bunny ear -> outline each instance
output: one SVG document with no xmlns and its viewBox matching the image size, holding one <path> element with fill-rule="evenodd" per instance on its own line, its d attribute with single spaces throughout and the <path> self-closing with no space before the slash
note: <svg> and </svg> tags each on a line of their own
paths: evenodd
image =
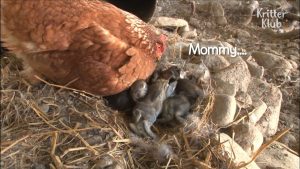
<svg viewBox="0 0 300 169">
<path fill-rule="evenodd" d="M 166 95 L 167 93 L 167 97 L 169 97 L 173 95 L 175 91 L 175 89 L 177 85 L 177 81 L 173 81 L 175 82 L 171 82 L 168 87 L 167 90 Z"/>
</svg>

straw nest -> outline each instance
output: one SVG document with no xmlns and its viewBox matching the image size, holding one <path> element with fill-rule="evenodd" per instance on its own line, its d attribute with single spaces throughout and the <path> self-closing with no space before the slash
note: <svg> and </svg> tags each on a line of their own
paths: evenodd
<svg viewBox="0 0 300 169">
<path fill-rule="evenodd" d="M 22 68 L 21 63 L 11 54 L 7 53 L 1 56 L 1 168 L 34 168 L 38 169 L 49 168 L 94 168 L 188 168 L 234 168 L 222 150 L 222 144 L 218 142 L 217 137 L 218 129 L 208 121 L 214 100 L 213 93 L 202 102 L 197 102 L 194 106 L 192 115 L 187 118 L 187 125 L 172 127 L 165 125 L 155 125 L 154 129 L 160 136 L 160 140 L 153 140 L 136 137 L 130 131 L 127 125 L 131 119 L 130 114 L 115 111 L 108 107 L 104 99 L 98 96 L 63 86 L 55 85 L 42 79 L 45 82 L 37 86 L 32 86 L 22 79 L 19 73 Z"/>
</svg>

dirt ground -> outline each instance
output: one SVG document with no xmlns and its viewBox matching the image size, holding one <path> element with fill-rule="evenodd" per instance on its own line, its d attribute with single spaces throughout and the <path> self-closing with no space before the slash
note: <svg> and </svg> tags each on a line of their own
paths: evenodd
<svg viewBox="0 0 300 169">
<path fill-rule="evenodd" d="M 279 130 L 288 127 L 292 127 L 291 132 L 297 141 L 296 140 L 296 145 L 290 145 L 294 150 L 300 152 L 299 147 L 299 138 L 300 112 L 299 108 L 300 98 L 300 87 L 299 89 L 300 82 L 299 65 L 300 61 L 299 48 L 300 39 L 298 34 L 298 38 L 276 38 L 273 36 L 268 34 L 266 30 L 261 27 L 259 21 L 254 16 L 252 23 L 246 26 L 242 25 L 239 20 L 242 16 L 238 11 L 241 9 L 237 6 L 235 7 L 223 5 L 225 11 L 225 15 L 229 24 L 225 26 L 217 26 L 214 22 L 209 12 L 201 10 L 192 15 L 191 14 L 192 9 L 190 1 L 177 1 L 163 0 L 158 2 L 160 7 L 157 11 L 155 15 L 160 16 L 166 16 L 185 19 L 185 20 L 190 21 L 191 29 L 196 28 L 198 35 L 198 39 L 211 39 L 228 42 L 232 45 L 245 49 L 249 53 L 256 51 L 278 54 L 284 56 L 284 58 L 290 59 L 296 62 L 298 66 L 297 70 L 293 70 L 289 76 L 290 80 L 285 82 L 283 79 L 273 77 L 267 69 L 264 77 L 269 83 L 273 83 L 280 88 L 283 95 L 283 99 L 280 117 Z M 248 32 L 251 36 L 237 37 L 236 32 L 241 30 Z M 193 19 L 201 21 L 193 25 Z M 223 4 L 227 4 L 226 1 L 219 1 Z M 274 9 L 267 5 L 266 5 L 265 8 Z M 202 1 L 194 1 L 197 3 L 204 2 Z M 284 1 L 275 1 L 279 3 Z M 238 1 L 242 3 L 246 1 Z M 260 3 L 264 4 L 261 0 Z M 268 0 L 263 2 L 269 2 Z"/>
</svg>

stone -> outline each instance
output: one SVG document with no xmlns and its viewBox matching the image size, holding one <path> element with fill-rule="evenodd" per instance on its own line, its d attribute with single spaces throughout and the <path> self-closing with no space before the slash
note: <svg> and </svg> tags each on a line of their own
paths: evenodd
<svg viewBox="0 0 300 169">
<path fill-rule="evenodd" d="M 272 84 L 270 84 L 260 79 L 256 78 L 252 78 L 250 83 L 249 85 L 248 92 L 252 99 L 253 100 L 257 100 L 261 99 L 265 102 L 267 106 L 267 110 L 257 123 L 257 126 L 263 134 L 266 137 L 274 135 L 277 131 L 279 119 L 280 111 L 282 100 L 282 94 L 279 88 Z"/>
<path fill-rule="evenodd" d="M 223 127 L 228 125 L 233 122 L 236 111 L 236 101 L 234 97 L 233 96 L 225 95 L 215 95 L 215 100 L 213 105 L 213 109 L 211 115 L 211 119 L 213 123 L 220 127 Z"/>
<path fill-rule="evenodd" d="M 289 60 L 289 61 L 295 71 L 296 68 L 297 70 L 299 66 L 298 66 L 297 62 L 293 61 L 294 60 Z"/>
<path fill-rule="evenodd" d="M 234 168 L 235 165 L 236 166 L 241 165 L 241 164 L 249 162 L 251 159 L 247 153 L 243 150 L 243 148 L 230 137 L 226 134 L 222 133 L 220 133 L 219 138 L 219 142 L 222 143 L 222 150 L 225 152 L 223 153 L 225 157 L 226 158 L 232 162 L 234 166 L 230 166 L 232 167 L 229 166 L 229 168 Z M 255 162 L 251 162 L 251 163 L 241 169 L 260 169 L 260 168 Z"/>
<path fill-rule="evenodd" d="M 194 31 L 187 31 L 182 33 L 182 38 L 191 39 L 193 39 L 197 37 L 198 35 L 196 29 L 192 30 Z"/>
<path fill-rule="evenodd" d="M 259 2 L 257 1 L 250 1 L 250 4 L 249 4 L 243 8 L 241 10 L 245 11 L 241 14 L 244 14 L 245 17 L 242 16 L 241 18 L 245 19 L 240 21 L 243 25 L 247 25 L 252 21 L 253 11 L 259 7 Z"/>
<path fill-rule="evenodd" d="M 211 2 L 211 6 L 210 7 L 211 11 L 210 11 L 215 20 L 216 24 L 222 26 L 226 25 L 227 24 L 227 20 L 224 15 L 224 10 L 222 5 L 218 2 Z"/>
<path fill-rule="evenodd" d="M 241 58 L 243 57 L 238 56 L 234 57 L 232 57 L 229 55 L 223 55 L 226 60 L 231 64 L 237 63 L 243 61 L 245 60 Z"/>
<path fill-rule="evenodd" d="M 255 60 L 259 65 L 264 67 L 264 68 L 269 70 L 273 75 L 278 76 L 284 76 L 284 77 L 288 76 L 293 68 L 292 64 L 282 56 L 277 55 L 269 53 L 259 52 L 253 52 L 252 55 Z"/>
<path fill-rule="evenodd" d="M 260 100 L 257 100 L 253 101 L 253 104 L 254 108 L 249 114 L 249 120 L 252 124 L 256 124 L 260 119 L 266 111 L 267 110 L 267 106 L 266 103 L 259 99 Z"/>
<path fill-rule="evenodd" d="M 277 64 L 277 62 L 280 58 L 280 56 L 274 54 L 261 52 L 254 52 L 253 51 L 252 56 L 258 64 L 266 68 L 266 69 L 270 69 Z"/>
<path fill-rule="evenodd" d="M 239 106 L 239 107 L 243 108 L 247 108 L 252 105 L 252 100 L 250 95 L 244 92 L 238 92 L 235 97 L 237 102 Z"/>
<path fill-rule="evenodd" d="M 210 56 L 204 56 L 203 59 L 203 63 L 207 66 L 209 70 L 213 71 L 217 71 L 225 68 L 229 66 L 230 64 L 223 56 L 217 55 L 212 55 Z"/>
<path fill-rule="evenodd" d="M 186 20 L 182 19 L 167 17 L 157 17 L 153 19 L 153 25 L 160 28 L 172 28 L 174 29 L 179 28 L 180 30 L 179 34 L 181 35 L 183 32 L 187 32 L 190 31 L 188 23 Z"/>
<path fill-rule="evenodd" d="M 189 20 L 189 24 L 195 27 L 200 28 L 201 28 L 201 23 L 197 18 L 191 17 Z"/>
<path fill-rule="evenodd" d="M 249 70 L 252 77 L 256 77 L 257 78 L 262 79 L 264 75 L 264 68 L 263 66 L 259 66 L 256 62 L 252 61 L 248 61 L 248 59 L 246 62 Z"/>
<path fill-rule="evenodd" d="M 229 43 L 225 41 L 223 42 L 222 43 L 224 47 L 233 48 L 234 46 Z"/>
<path fill-rule="evenodd" d="M 251 37 L 250 33 L 246 31 L 241 29 L 237 29 L 235 32 L 237 38 L 242 39 L 246 39 Z"/>
<path fill-rule="evenodd" d="M 213 18 L 213 19 L 217 25 L 223 26 L 227 24 L 227 20 L 224 15 L 225 13 L 222 4 L 218 2 L 203 1 L 198 1 L 197 4 L 196 8 L 198 12 L 201 12 L 210 13 Z"/>
<path fill-rule="evenodd" d="M 234 84 L 236 85 L 237 91 L 247 92 L 248 86 L 250 82 L 251 76 L 246 63 L 242 59 L 232 64 L 224 69 L 213 74 L 212 75 L 213 78 L 217 78 L 229 83 Z"/>
<path fill-rule="evenodd" d="M 223 94 L 231 96 L 235 96 L 236 94 L 236 87 L 237 89 L 236 85 L 228 82 L 226 82 L 222 80 L 217 78 L 213 78 L 212 81 L 212 85 L 214 89 L 214 92 L 217 94 Z"/>
<path fill-rule="evenodd" d="M 261 167 L 262 168 L 274 168 L 293 169 L 299 169 L 300 166 L 298 165 L 300 164 L 299 157 L 296 155 L 292 153 L 283 146 L 282 144 L 276 141 L 273 143 L 261 153 L 255 161 L 257 165 Z"/>
<path fill-rule="evenodd" d="M 238 26 L 247 25 L 250 23 L 251 23 L 253 15 L 254 15 L 253 12 L 259 5 L 260 4 L 256 1 L 250 1 L 252 2 L 246 1 L 222 1 L 224 6 L 226 6 L 226 9 L 230 9 L 226 14 L 228 19 L 230 23 L 233 23 Z M 240 17 L 235 17 L 238 16 Z"/>
<path fill-rule="evenodd" d="M 258 150 L 263 143 L 263 141 L 264 139 L 262 134 L 253 124 L 249 123 L 245 123 L 243 124 L 238 124 L 238 125 L 234 127 L 235 137 L 235 141 L 243 148 L 245 152 L 247 152 L 250 157 Z"/>
</svg>

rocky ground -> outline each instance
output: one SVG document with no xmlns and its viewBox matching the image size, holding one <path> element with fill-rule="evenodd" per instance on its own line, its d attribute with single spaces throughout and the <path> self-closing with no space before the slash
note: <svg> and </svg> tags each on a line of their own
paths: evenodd
<svg viewBox="0 0 300 169">
<path fill-rule="evenodd" d="M 101 97 L 96 96 L 52 84 L 47 82 L 38 86 L 31 86 L 19 77 L 19 71 L 22 67 L 19 61 L 15 60 L 12 54 L 6 53 L 1 56 L 1 92 L 2 96 L 1 109 L 1 168 L 162 168 L 246 168 L 259 168 L 263 169 L 278 168 L 299 168 L 299 58 L 299 30 L 299 23 L 289 19 L 279 20 L 284 24 L 279 29 L 262 29 L 261 19 L 255 16 L 257 8 L 296 11 L 286 1 L 255 1 L 251 2 L 230 0 L 217 2 L 194 0 L 159 0 L 155 15 L 150 22 L 168 35 L 168 47 L 157 69 L 163 69 L 175 65 L 185 71 L 186 77 L 195 80 L 205 91 L 207 96 L 202 103 L 196 103 L 191 115 L 187 117 L 188 125 L 172 128 L 161 125 L 155 125 L 154 131 L 160 135 L 160 140 L 156 141 L 139 138 L 133 135 L 128 128 L 128 123 L 131 119 L 131 115 L 112 110 Z M 189 54 L 189 47 L 191 43 L 207 47 L 236 47 L 239 51 L 244 52 L 242 56 L 232 57 L 228 54 L 210 55 L 197 55 Z"/>
<path fill-rule="evenodd" d="M 247 121 L 236 126 L 238 129 L 243 128 L 243 131 L 236 131 L 236 140 L 250 155 L 260 147 L 254 144 L 261 144 L 271 138 L 274 134 L 287 128 L 291 128 L 289 132 L 277 141 L 279 141 L 299 154 L 299 22 L 283 19 L 281 27 L 277 29 L 263 28 L 263 24 L 261 18 L 257 17 L 257 10 L 277 9 L 277 11 L 285 9 L 291 9 L 298 2 L 274 1 L 259 1 L 255 2 L 239 1 L 220 1 L 216 2 L 198 1 L 172 1 L 164 0 L 160 2 L 156 15 L 159 17 L 152 22 L 163 27 L 169 22 L 176 23 L 179 28 L 177 32 L 183 39 L 177 39 L 171 44 L 169 56 L 165 63 L 183 65 L 178 59 L 171 58 L 172 54 L 185 60 L 184 63 L 188 70 L 203 64 L 209 69 L 211 80 L 217 85 L 213 89 L 216 95 L 223 94 L 235 96 L 239 110 L 240 116 L 245 113 L 252 113 Z M 197 43 L 201 46 L 235 46 L 248 54 L 234 58 L 225 55 L 221 56 L 212 55 L 198 56 L 188 54 L 188 47 L 190 43 Z M 234 115 L 230 117 L 227 110 L 224 116 L 220 115 L 220 110 L 215 117 L 215 123 L 225 125 L 232 121 Z M 169 21 L 160 22 L 161 16 L 165 16 L 170 17 Z M 293 168 L 294 167 L 275 164 L 271 167 Z M 229 90 L 231 86 L 225 83 L 234 84 L 236 91 Z M 203 70 L 197 72 L 202 79 L 205 74 Z M 298 29 L 293 35 L 288 35 L 287 32 L 291 33 L 293 29 Z M 227 102 L 222 99 L 220 103 Z M 172 18 L 181 18 L 177 20 L 171 19 Z M 180 6 L 180 8 L 174 8 L 174 6 Z M 232 110 L 235 115 L 238 116 L 234 110 Z M 280 156 L 281 152 L 277 151 L 278 155 Z M 219 109 L 224 111 L 223 107 Z M 214 120 L 214 114 L 211 119 Z M 183 24 L 183 20 L 187 22 Z M 261 165 L 265 167 L 268 165 Z"/>
</svg>

